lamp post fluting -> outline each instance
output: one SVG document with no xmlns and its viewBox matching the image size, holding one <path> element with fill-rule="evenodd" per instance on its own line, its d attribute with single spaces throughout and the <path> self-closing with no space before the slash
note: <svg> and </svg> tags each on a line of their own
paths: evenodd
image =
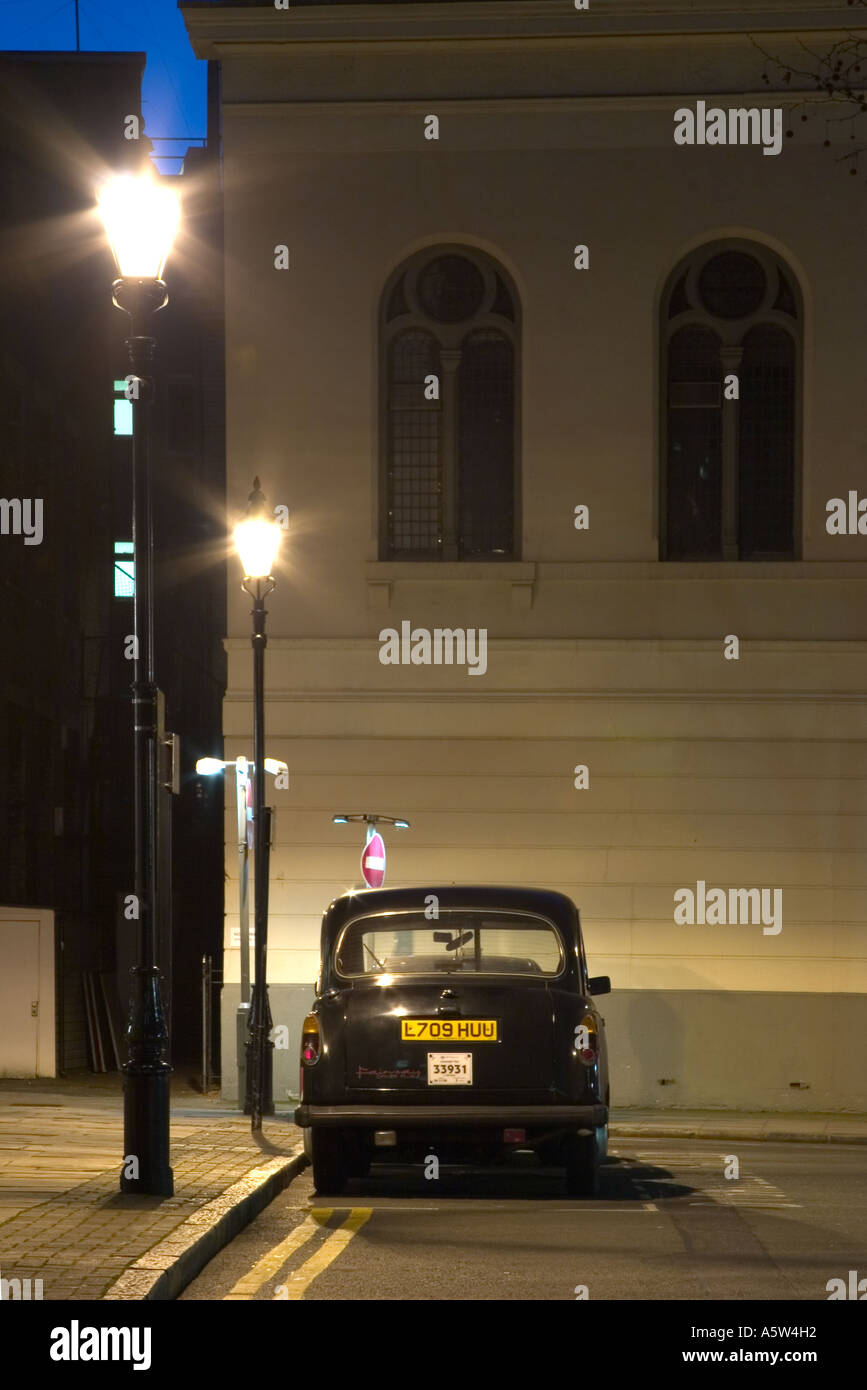
<svg viewBox="0 0 867 1390">
<path fill-rule="evenodd" d="M 170 1065 L 167 1059 L 168 1029 L 162 1002 L 157 954 L 158 910 L 157 859 L 157 826 L 160 762 L 159 696 L 154 669 L 153 518 L 150 448 L 150 416 L 153 393 L 154 338 L 144 331 L 152 314 L 165 306 L 169 298 L 161 275 L 178 221 L 178 199 L 146 175 L 136 178 L 125 174 L 103 189 L 98 202 L 121 276 L 113 284 L 113 302 L 130 317 L 128 392 L 133 410 L 133 493 L 132 526 L 135 568 L 134 599 L 134 680 L 132 686 L 134 745 L 135 902 L 138 921 L 137 957 L 132 971 L 124 1083 L 124 1158 L 119 1187 L 123 1193 L 173 1195 L 173 1175 L 170 1163 Z"/>
<path fill-rule="evenodd" d="M 246 516 L 236 529 L 235 538 L 244 569 L 243 588 L 253 600 L 253 791 L 254 900 L 255 976 L 252 992 L 249 1026 L 248 1075 L 250 1079 L 251 1130 L 261 1130 L 263 1114 L 273 1114 L 273 1043 L 270 1038 L 272 1023 L 267 984 L 267 949 L 270 821 L 265 804 L 265 781 L 264 654 L 267 643 L 265 598 L 276 586 L 271 572 L 280 542 L 281 528 L 267 509 L 258 476 L 250 493 Z"/>
</svg>

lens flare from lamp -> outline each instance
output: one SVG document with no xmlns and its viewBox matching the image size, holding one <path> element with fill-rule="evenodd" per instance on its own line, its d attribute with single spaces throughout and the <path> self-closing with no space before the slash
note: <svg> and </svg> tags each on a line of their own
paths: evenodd
<svg viewBox="0 0 867 1390">
<path fill-rule="evenodd" d="M 178 194 L 146 173 L 137 176 L 126 174 L 115 176 L 102 187 L 98 195 L 99 209 L 120 275 L 124 279 L 160 279 L 176 233 L 180 218 L 180 202 Z"/>
</svg>

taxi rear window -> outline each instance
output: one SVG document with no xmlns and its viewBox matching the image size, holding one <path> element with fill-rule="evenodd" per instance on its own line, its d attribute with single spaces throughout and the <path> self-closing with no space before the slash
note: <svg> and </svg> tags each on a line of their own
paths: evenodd
<svg viewBox="0 0 867 1390">
<path fill-rule="evenodd" d="M 344 977 L 427 974 L 498 975 L 552 977 L 562 972 L 564 961 L 563 941 L 553 924 L 532 914 L 479 910 L 441 910 L 437 920 L 426 918 L 423 911 L 363 916 L 348 924 L 335 945 L 335 968 Z"/>
</svg>

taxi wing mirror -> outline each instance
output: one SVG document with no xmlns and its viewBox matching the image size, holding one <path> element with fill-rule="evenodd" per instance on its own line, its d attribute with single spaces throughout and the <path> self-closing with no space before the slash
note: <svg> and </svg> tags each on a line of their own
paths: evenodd
<svg viewBox="0 0 867 1390">
<path fill-rule="evenodd" d="M 590 977 L 588 981 L 588 987 L 589 991 L 592 996 L 607 994 L 611 992 L 611 985 L 610 976 L 604 976 Z"/>
</svg>

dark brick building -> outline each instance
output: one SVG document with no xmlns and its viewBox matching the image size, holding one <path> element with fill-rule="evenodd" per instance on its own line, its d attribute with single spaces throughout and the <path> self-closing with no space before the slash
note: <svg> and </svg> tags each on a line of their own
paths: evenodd
<svg viewBox="0 0 867 1390">
<path fill-rule="evenodd" d="M 81 972 L 105 975 L 108 995 L 125 1017 L 127 982 L 135 940 L 118 907 L 132 883 L 133 812 L 131 666 L 124 658 L 124 636 L 133 629 L 124 544 L 131 542 L 131 445 L 116 384 L 128 370 L 124 342 L 129 323 L 110 301 L 114 268 L 93 205 L 98 177 L 148 158 L 151 141 L 124 139 L 125 116 L 140 113 L 144 53 L 27 53 L 0 54 L 0 181 L 6 193 L 0 223 L 0 495 L 6 499 L 42 499 L 43 534 L 39 545 L 9 532 L 0 539 L 0 905 L 53 908 L 56 923 L 57 1059 L 61 1071 L 89 1064 Z M 199 961 L 220 951 L 222 920 L 221 798 L 194 775 L 195 758 L 221 748 L 220 707 L 224 684 L 222 275 L 220 269 L 219 149 L 217 140 L 187 156 L 181 176 L 185 237 L 208 252 L 168 262 L 170 304 L 153 322 L 157 341 L 154 443 L 157 574 L 157 679 L 166 696 L 166 726 L 181 736 L 182 778 L 173 816 L 174 1057 L 192 1058 L 199 1035 Z"/>
</svg>

